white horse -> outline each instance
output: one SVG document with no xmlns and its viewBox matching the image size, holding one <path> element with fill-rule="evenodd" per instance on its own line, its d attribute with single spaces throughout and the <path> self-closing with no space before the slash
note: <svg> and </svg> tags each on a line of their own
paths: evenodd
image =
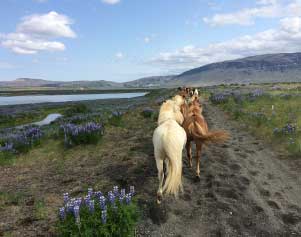
<svg viewBox="0 0 301 237">
<path fill-rule="evenodd" d="M 161 105 L 158 121 L 158 126 L 155 130 L 153 136 L 154 153 L 157 167 L 158 171 L 159 187 L 157 193 L 157 202 L 161 203 L 163 192 L 167 194 L 174 194 L 176 197 L 180 189 L 182 192 L 182 151 L 186 143 L 186 133 L 184 129 L 180 126 L 183 122 L 184 118 L 180 110 L 181 105 L 185 103 L 183 96 L 176 95 L 172 100 L 168 100 Z M 166 165 L 167 177 L 164 186 L 163 185 L 164 176 L 163 165 L 164 161 Z"/>
</svg>

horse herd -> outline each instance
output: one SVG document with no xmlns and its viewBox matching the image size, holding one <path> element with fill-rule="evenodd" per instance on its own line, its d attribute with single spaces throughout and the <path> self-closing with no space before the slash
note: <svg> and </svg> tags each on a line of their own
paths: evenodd
<svg viewBox="0 0 301 237">
<path fill-rule="evenodd" d="M 202 114 L 202 104 L 200 103 L 198 90 L 189 88 L 180 88 L 178 93 L 171 99 L 166 101 L 161 105 L 158 120 L 158 125 L 154 132 L 153 136 L 154 154 L 158 171 L 159 187 L 157 193 L 157 201 L 160 205 L 163 197 L 163 193 L 178 195 L 179 191 L 183 191 L 182 184 L 182 152 L 185 145 L 190 167 L 192 167 L 192 159 L 191 142 L 195 141 L 196 147 L 196 178 L 200 179 L 200 165 L 201 151 L 204 144 L 225 142 L 229 138 L 229 134 L 224 131 L 209 131 L 207 123 Z M 163 164 L 165 163 L 166 169 L 166 178 L 163 186 L 164 176 Z"/>
</svg>

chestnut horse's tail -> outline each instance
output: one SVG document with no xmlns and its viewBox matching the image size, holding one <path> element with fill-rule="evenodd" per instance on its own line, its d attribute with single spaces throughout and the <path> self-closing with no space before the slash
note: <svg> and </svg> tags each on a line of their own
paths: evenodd
<svg viewBox="0 0 301 237">
<path fill-rule="evenodd" d="M 203 128 L 197 123 L 196 122 L 194 127 L 197 129 L 193 130 L 192 131 L 193 136 L 201 140 L 205 143 L 222 143 L 228 140 L 230 137 L 229 133 L 225 131 L 220 130 L 216 131 L 209 131 L 205 132 Z"/>
</svg>

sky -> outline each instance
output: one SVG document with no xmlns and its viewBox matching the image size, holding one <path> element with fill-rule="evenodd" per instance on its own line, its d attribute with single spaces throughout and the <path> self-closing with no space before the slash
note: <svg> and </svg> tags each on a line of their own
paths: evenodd
<svg viewBox="0 0 301 237">
<path fill-rule="evenodd" d="M 120 82 L 134 80 L 142 77 L 175 74 L 210 63 L 261 54 L 301 51 L 301 0 L 165 0 L 7 0 L 0 0 L 0 80 L 5 81 L 23 77 L 60 81 L 89 80 L 106 80 Z"/>
</svg>

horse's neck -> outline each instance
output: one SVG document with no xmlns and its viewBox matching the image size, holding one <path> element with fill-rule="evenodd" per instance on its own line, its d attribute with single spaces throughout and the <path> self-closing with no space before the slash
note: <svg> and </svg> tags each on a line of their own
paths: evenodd
<svg viewBox="0 0 301 237">
<path fill-rule="evenodd" d="M 166 110 L 163 108 L 159 115 L 158 122 L 159 125 L 163 123 L 168 120 L 174 120 L 180 124 L 183 122 L 183 116 L 180 110 L 179 106 L 178 106 L 174 104 L 173 105 L 169 107 L 170 108 Z"/>
<path fill-rule="evenodd" d="M 188 112 L 189 108 L 187 104 L 185 102 L 182 106 L 181 104 L 181 111 L 185 120 L 186 117 L 188 117 Z"/>
</svg>

